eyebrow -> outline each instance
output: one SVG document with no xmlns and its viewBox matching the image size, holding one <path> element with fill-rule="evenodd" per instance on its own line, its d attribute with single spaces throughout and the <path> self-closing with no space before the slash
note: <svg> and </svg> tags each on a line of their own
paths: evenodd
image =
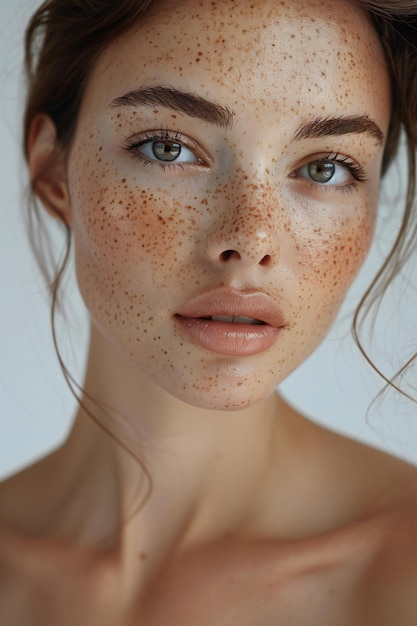
<svg viewBox="0 0 417 626">
<path fill-rule="evenodd" d="M 172 87 L 154 86 L 131 91 L 122 96 L 115 99 L 111 102 L 111 107 L 128 106 L 139 107 L 143 106 L 148 107 L 161 106 L 205 121 L 223 128 L 231 128 L 233 125 L 235 114 L 228 108 L 209 101 L 196 94 L 180 91 Z"/>
<path fill-rule="evenodd" d="M 307 123 L 301 126 L 296 132 L 294 139 L 298 140 L 314 138 L 320 138 L 328 136 L 337 136 L 351 134 L 366 134 L 377 140 L 382 145 L 384 141 L 384 134 L 377 124 L 367 116 L 339 116 L 337 117 L 329 116 L 324 118 L 320 117 L 315 117 Z"/>
</svg>

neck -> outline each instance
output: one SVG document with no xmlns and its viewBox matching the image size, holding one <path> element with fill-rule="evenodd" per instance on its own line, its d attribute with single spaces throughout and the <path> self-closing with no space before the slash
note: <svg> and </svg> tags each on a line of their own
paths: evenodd
<svg viewBox="0 0 417 626">
<path fill-rule="evenodd" d="M 188 535 L 197 541 L 204 535 L 220 533 L 238 525 L 245 519 L 259 496 L 259 488 L 270 467 L 278 414 L 284 405 L 275 393 L 255 405 L 238 411 L 214 411 L 191 406 L 172 397 L 113 351 L 111 355 L 103 353 L 108 347 L 97 341 L 93 333 L 87 372 L 83 405 L 78 414 L 71 435 L 61 451 L 66 457 L 66 466 L 73 466 L 72 476 L 79 476 L 82 472 L 85 489 L 89 483 L 91 506 L 96 498 L 104 498 L 108 521 L 100 520 L 101 533 L 119 529 L 138 507 L 146 494 L 151 476 L 152 492 L 138 519 L 152 518 L 152 510 L 165 511 L 160 519 L 173 518 L 172 506 L 177 517 L 176 532 L 183 532 L 185 525 L 189 530 Z M 171 522 L 170 529 L 160 529 L 159 533 L 174 532 L 175 524 Z M 103 476 L 107 476 L 105 488 L 102 481 Z M 106 435 L 98 425 L 107 430 Z"/>
</svg>

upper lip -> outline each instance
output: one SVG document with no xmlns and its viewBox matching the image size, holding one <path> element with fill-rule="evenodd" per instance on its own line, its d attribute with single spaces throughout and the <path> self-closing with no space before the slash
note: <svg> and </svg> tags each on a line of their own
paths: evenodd
<svg viewBox="0 0 417 626">
<path fill-rule="evenodd" d="M 285 325 L 284 315 L 281 309 L 275 300 L 270 296 L 262 291 L 256 290 L 240 291 L 229 288 L 220 288 L 206 292 L 189 301 L 177 314 L 182 317 L 193 318 L 202 318 L 214 316 L 232 316 L 237 317 L 241 316 L 260 320 L 264 323 L 274 327 L 281 327 Z"/>
</svg>

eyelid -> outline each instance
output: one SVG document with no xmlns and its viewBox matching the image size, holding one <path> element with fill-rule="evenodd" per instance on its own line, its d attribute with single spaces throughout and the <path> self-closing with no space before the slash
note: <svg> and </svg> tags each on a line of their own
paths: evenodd
<svg viewBox="0 0 417 626">
<path fill-rule="evenodd" d="M 153 163 L 161 165 L 164 167 L 182 166 L 207 166 L 212 163 L 212 159 L 206 150 L 203 149 L 199 143 L 190 137 L 178 131 L 172 131 L 161 127 L 159 130 L 153 129 L 135 134 L 124 138 L 123 144 L 123 148 L 131 152 L 138 147 L 149 142 L 168 141 L 177 142 L 194 153 L 201 162 L 197 163 L 176 163 L 176 161 L 168 161 L 148 160 L 149 163 Z M 147 160 L 142 154 L 143 161 Z"/>
<path fill-rule="evenodd" d="M 320 153 L 308 156 L 294 168 L 290 172 L 290 177 L 297 178 L 296 173 L 304 167 L 314 163 L 327 161 L 345 168 L 351 174 L 354 181 L 357 182 L 366 182 L 368 179 L 366 171 L 364 167 L 351 157 L 338 152 L 327 152 L 325 153 Z M 337 185 L 314 183 L 314 181 L 309 181 L 323 187 L 332 187 L 337 188 Z"/>
</svg>

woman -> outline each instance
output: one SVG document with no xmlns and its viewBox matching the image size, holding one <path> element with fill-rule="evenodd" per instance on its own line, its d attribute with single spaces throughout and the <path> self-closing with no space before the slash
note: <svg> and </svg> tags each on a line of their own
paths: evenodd
<svg viewBox="0 0 417 626">
<path fill-rule="evenodd" d="M 28 61 L 31 79 L 25 122 L 25 147 L 34 193 L 73 240 L 78 284 L 92 320 L 89 360 L 74 427 L 66 443 L 50 456 L 2 484 L 0 494 L 1 624 L 217 625 L 309 624 L 414 624 L 416 617 L 416 468 L 317 426 L 291 408 L 273 391 L 322 341 L 368 251 L 374 229 L 381 176 L 396 153 L 400 127 L 406 127 L 411 169 L 416 145 L 416 112 L 408 108 L 415 91 L 417 3 L 340 0 L 336 3 L 263 0 L 108 2 L 51 0 L 35 16 L 28 30 Z M 412 185 L 402 233 L 391 259 L 407 252 L 406 234 L 411 228 Z M 53 282 L 53 308 L 57 303 L 62 267 Z M 387 12 L 377 17 L 372 11 L 384 3 Z"/>
</svg>

